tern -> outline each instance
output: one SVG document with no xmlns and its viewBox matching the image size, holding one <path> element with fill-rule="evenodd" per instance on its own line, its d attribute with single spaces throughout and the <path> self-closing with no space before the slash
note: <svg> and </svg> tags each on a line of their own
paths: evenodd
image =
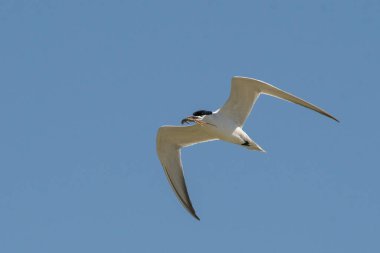
<svg viewBox="0 0 380 253">
<path fill-rule="evenodd" d="M 181 159 L 181 148 L 208 141 L 220 140 L 236 144 L 251 150 L 265 152 L 262 148 L 249 137 L 243 130 L 243 126 L 253 107 L 256 101 L 261 94 L 269 95 L 275 97 L 306 107 L 332 119 L 339 122 L 336 118 L 324 110 L 289 93 L 281 90 L 265 82 L 251 78 L 235 76 L 231 81 L 231 88 L 229 98 L 221 108 L 215 111 L 201 110 L 195 112 L 181 121 L 182 124 L 189 123 L 195 123 L 194 125 L 186 126 L 163 126 L 158 129 L 156 143 L 157 154 L 170 184 L 180 202 L 193 217 L 200 220 L 196 213 L 189 196 L 184 177 Z"/>
</svg>

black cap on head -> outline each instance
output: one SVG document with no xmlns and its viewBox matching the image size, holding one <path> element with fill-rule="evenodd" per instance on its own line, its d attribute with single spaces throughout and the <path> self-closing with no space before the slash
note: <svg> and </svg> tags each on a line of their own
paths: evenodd
<svg viewBox="0 0 380 253">
<path fill-rule="evenodd" d="M 199 116 L 210 115 L 213 113 L 210 111 L 204 110 L 200 110 L 195 112 L 194 111 L 193 116 Z"/>
</svg>

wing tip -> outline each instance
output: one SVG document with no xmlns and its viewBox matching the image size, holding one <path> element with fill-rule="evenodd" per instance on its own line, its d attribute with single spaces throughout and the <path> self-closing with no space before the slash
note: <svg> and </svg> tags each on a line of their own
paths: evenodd
<svg viewBox="0 0 380 253">
<path fill-rule="evenodd" d="M 340 123 L 340 120 L 339 120 L 335 117 L 328 113 L 324 111 L 322 111 L 322 114 L 327 117 L 332 119 L 338 123 Z"/>
<path fill-rule="evenodd" d="M 192 216 L 199 221 L 200 221 L 200 219 L 195 212 L 191 214 L 193 215 Z"/>
<path fill-rule="evenodd" d="M 190 198 L 186 204 L 181 198 L 181 202 L 185 208 L 193 217 L 199 221 L 200 221 L 200 219 L 198 215 L 197 215 L 195 210 L 190 200 Z"/>
<path fill-rule="evenodd" d="M 332 119 L 336 121 L 337 123 L 341 123 L 340 120 L 334 117 Z"/>
<path fill-rule="evenodd" d="M 197 215 L 193 206 L 192 205 L 191 201 L 190 200 L 189 205 L 186 204 L 182 202 L 185 206 L 186 210 L 196 219 L 199 221 L 200 221 L 200 219 L 198 215 Z"/>
</svg>

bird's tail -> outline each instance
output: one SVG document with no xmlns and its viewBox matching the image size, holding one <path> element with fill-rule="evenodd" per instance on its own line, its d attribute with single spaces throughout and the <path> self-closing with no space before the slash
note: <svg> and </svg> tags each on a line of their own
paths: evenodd
<svg viewBox="0 0 380 253">
<path fill-rule="evenodd" d="M 245 146 L 245 147 L 250 150 L 254 150 L 266 153 L 266 151 L 256 143 L 253 141 L 252 141 L 248 143 L 250 144 Z"/>
</svg>

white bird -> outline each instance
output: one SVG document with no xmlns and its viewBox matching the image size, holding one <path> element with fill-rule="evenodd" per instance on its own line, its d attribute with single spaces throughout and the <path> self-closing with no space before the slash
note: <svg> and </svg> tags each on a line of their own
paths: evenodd
<svg viewBox="0 0 380 253">
<path fill-rule="evenodd" d="M 261 94 L 265 94 L 289 101 L 313 110 L 334 120 L 339 122 L 336 118 L 322 109 L 303 100 L 291 94 L 281 90 L 265 82 L 251 78 L 237 76 L 232 78 L 230 95 L 223 107 L 213 112 L 205 110 L 196 111 L 190 116 L 182 120 L 181 124 L 192 122 L 197 124 L 190 126 L 163 126 L 159 128 L 157 135 L 157 153 L 165 172 L 169 182 L 176 195 L 182 204 L 189 212 L 192 216 L 199 220 L 193 207 L 188 193 L 183 173 L 181 158 L 181 148 L 204 142 L 216 140 L 220 140 L 243 146 L 248 149 L 266 152 L 257 144 L 244 132 L 242 128 L 256 101 Z"/>
</svg>

